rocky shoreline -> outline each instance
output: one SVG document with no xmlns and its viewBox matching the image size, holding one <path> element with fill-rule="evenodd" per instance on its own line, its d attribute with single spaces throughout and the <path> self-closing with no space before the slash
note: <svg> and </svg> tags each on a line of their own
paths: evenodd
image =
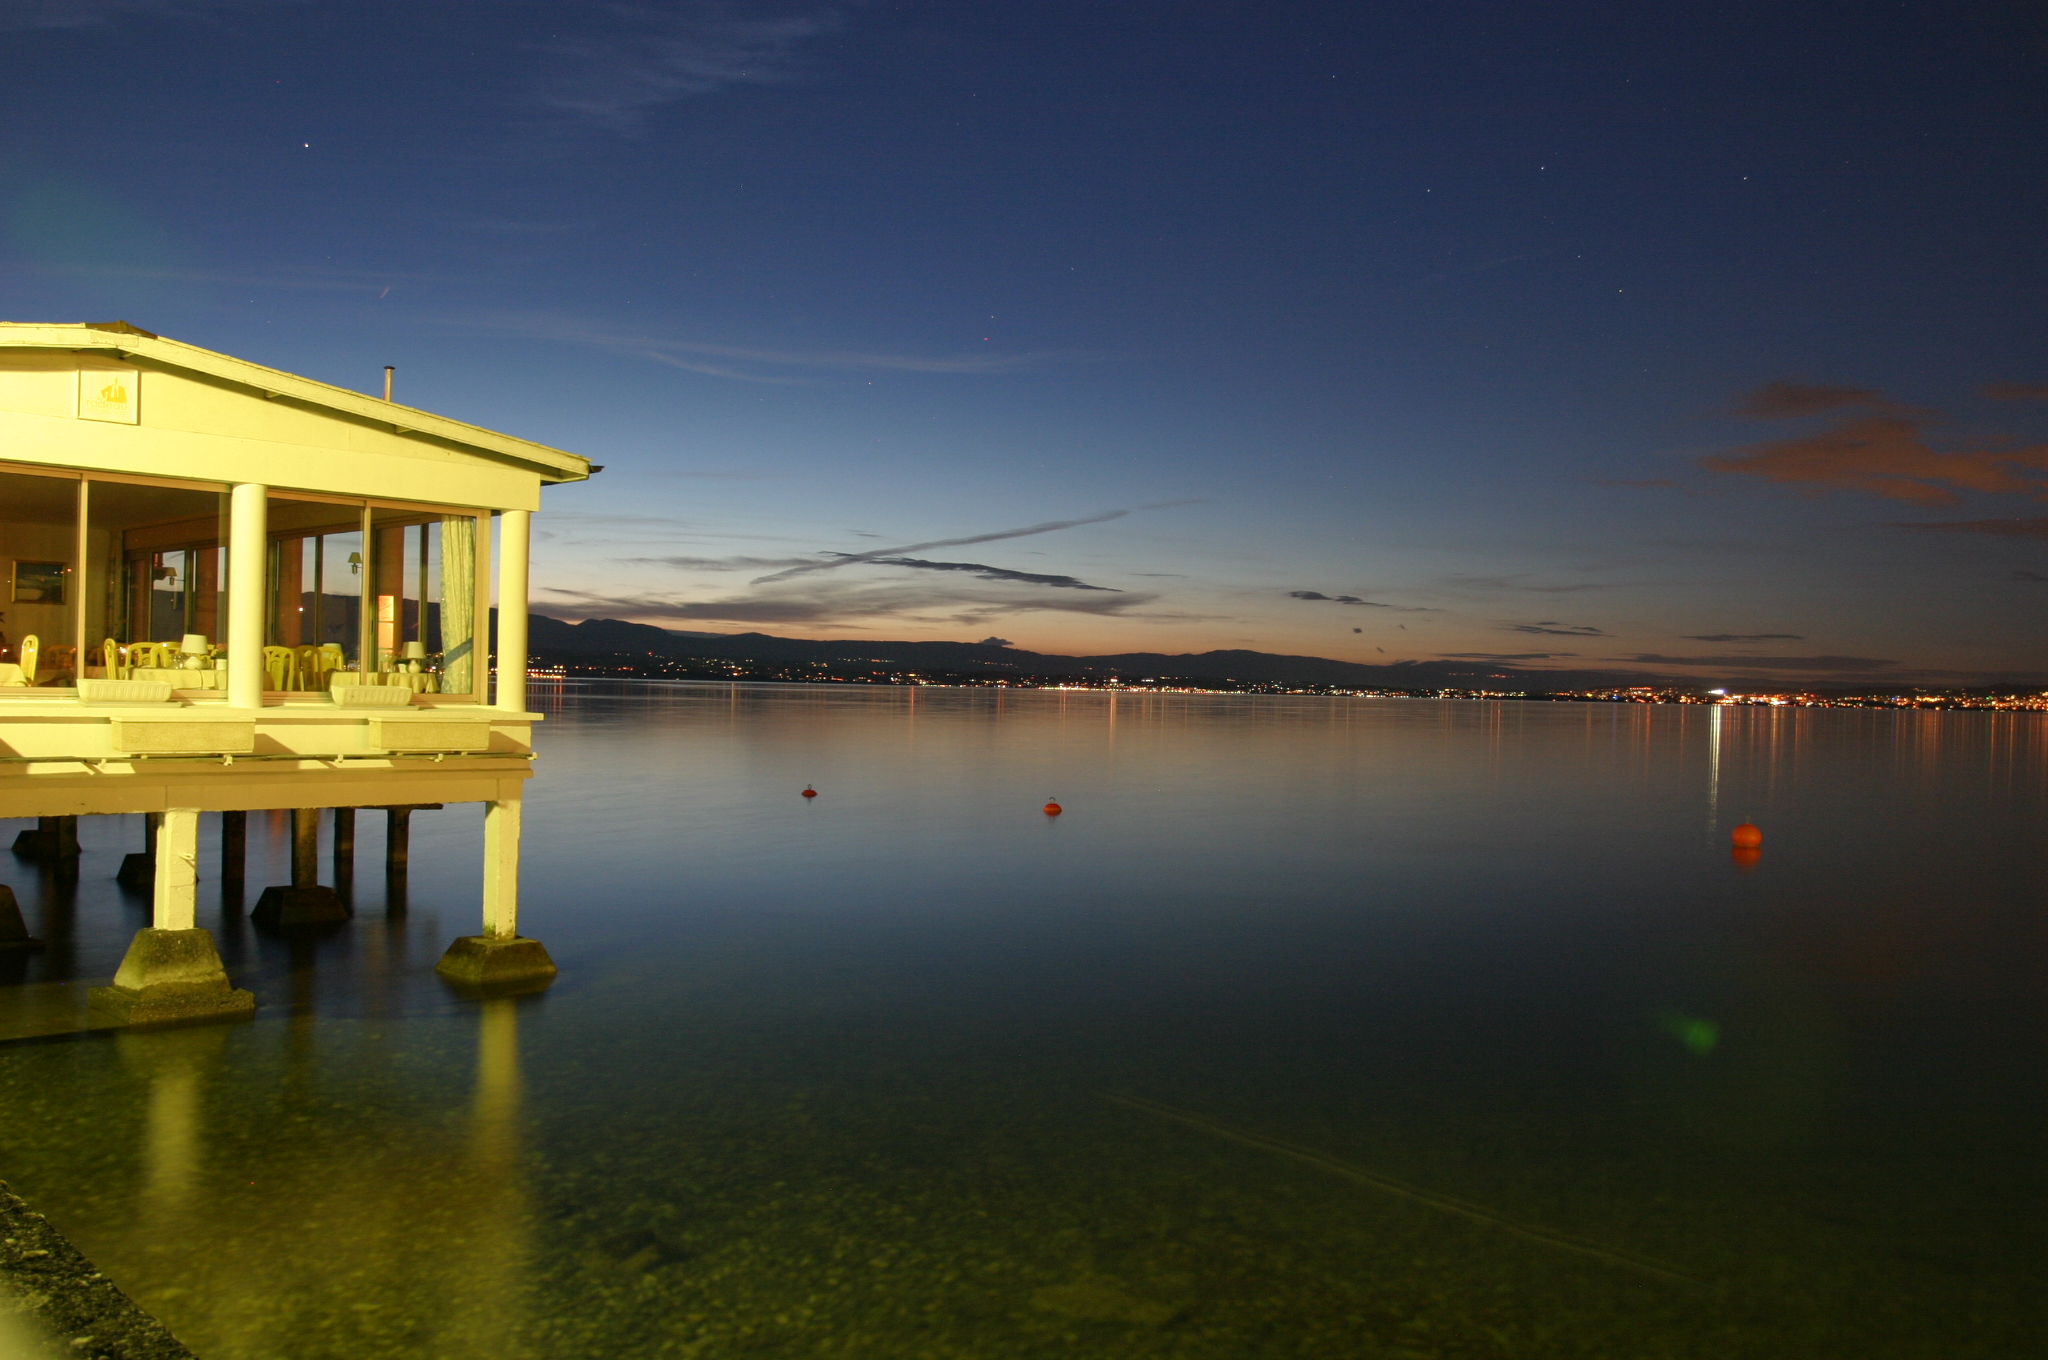
<svg viewBox="0 0 2048 1360">
<path fill-rule="evenodd" d="M 189 1350 L 93 1266 L 71 1243 L 0 1182 L 0 1355 L 30 1357 L 42 1354 L 106 1360 L 197 1360 Z"/>
</svg>

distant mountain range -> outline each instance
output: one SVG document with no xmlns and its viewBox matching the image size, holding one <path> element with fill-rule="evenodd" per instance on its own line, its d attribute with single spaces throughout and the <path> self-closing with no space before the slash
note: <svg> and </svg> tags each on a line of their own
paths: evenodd
<svg viewBox="0 0 2048 1360">
<path fill-rule="evenodd" d="M 1602 687 L 1619 683 L 1685 684 L 1672 678 L 1590 671 L 1528 671 L 1467 661 L 1406 662 L 1374 666 L 1319 657 L 1272 654 L 1248 650 L 1218 650 L 1195 654 L 1131 653 L 1081 657 L 1039 653 L 983 643 L 793 639 L 756 632 L 729 634 L 680 631 L 617 620 L 591 619 L 574 624 L 536 613 L 530 616 L 530 651 L 538 658 L 604 656 L 697 657 L 787 664 L 884 665 L 894 668 L 958 672 L 1012 672 L 1042 676 L 1208 679 L 1399 689 L 1508 688 L 1540 692 Z"/>
</svg>

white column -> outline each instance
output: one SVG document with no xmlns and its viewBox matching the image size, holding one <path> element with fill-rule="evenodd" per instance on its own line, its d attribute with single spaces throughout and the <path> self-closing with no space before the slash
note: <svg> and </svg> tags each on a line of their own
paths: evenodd
<svg viewBox="0 0 2048 1360">
<path fill-rule="evenodd" d="M 190 808 L 173 808 L 165 810 L 156 842 L 153 928 L 160 930 L 192 930 L 195 923 L 199 810 Z"/>
<path fill-rule="evenodd" d="M 227 644 L 228 650 L 228 703 L 239 708 L 261 708 L 266 681 L 262 650 L 265 640 L 267 568 L 267 486 L 238 483 L 231 491 Z"/>
<path fill-rule="evenodd" d="M 518 881 L 522 804 L 520 799 L 486 802 L 483 895 L 483 935 L 491 939 L 508 940 L 517 935 Z"/>
<path fill-rule="evenodd" d="M 76 645 L 75 680 L 81 682 L 85 679 L 88 659 L 97 660 L 97 655 L 89 649 L 96 649 L 101 639 L 90 637 L 88 628 L 89 616 L 88 602 L 91 597 L 91 584 L 89 580 L 90 544 L 88 527 L 90 482 L 80 479 L 77 492 L 73 579 L 70 586 L 74 593 L 73 616 Z M 117 678 L 110 673 L 106 678 Z"/>
<path fill-rule="evenodd" d="M 528 581 L 531 513 L 520 509 L 503 511 L 499 531 L 498 615 L 497 630 L 497 708 L 525 712 L 528 659 Z"/>
</svg>

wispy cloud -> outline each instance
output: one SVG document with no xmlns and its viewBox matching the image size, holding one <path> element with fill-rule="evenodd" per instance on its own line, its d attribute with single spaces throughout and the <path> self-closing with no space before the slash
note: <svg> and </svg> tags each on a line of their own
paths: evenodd
<svg viewBox="0 0 2048 1360">
<path fill-rule="evenodd" d="M 1889 524 L 1888 527 L 1924 532 L 1962 533 L 2009 537 L 2048 538 L 2048 518 L 2000 518 L 1982 520 L 1935 522 L 1901 522 Z"/>
<path fill-rule="evenodd" d="M 1632 479 L 1616 478 L 1588 477 L 1584 479 L 1588 484 L 1604 486 L 1646 489 L 1666 489 L 1679 487 L 1680 483 L 1673 479 L 1665 478 Z"/>
<path fill-rule="evenodd" d="M 1606 636 L 1603 630 L 1592 626 L 1576 626 L 1562 625 L 1554 621 L 1544 621 L 1539 623 L 1506 625 L 1506 630 L 1534 634 L 1573 637 L 1591 637 Z"/>
<path fill-rule="evenodd" d="M 1093 515 L 940 540 L 934 540 L 852 554 L 835 554 L 827 560 L 799 565 L 755 580 L 754 585 L 770 584 L 810 573 L 833 570 L 941 547 L 964 546 L 1031 536 L 1120 519 L 1138 511 L 1161 509 L 1196 503 L 1189 501 L 1174 501 L 1108 511 Z"/>
<path fill-rule="evenodd" d="M 870 565 L 900 567 L 934 571 L 971 573 L 981 580 L 1011 582 L 1055 588 L 1122 593 L 1113 588 L 1087 584 L 1070 575 L 1032 573 L 973 563 L 930 561 L 907 557 L 868 558 Z"/>
<path fill-rule="evenodd" d="M 37 273 L 77 277 L 196 283 L 239 289 L 368 293 L 382 295 L 401 285 L 435 281 L 433 276 L 414 273 L 374 273 L 284 267 L 266 271 L 159 268 L 101 263 L 86 265 L 39 263 L 17 267 Z"/>
<path fill-rule="evenodd" d="M 928 355 L 848 349 L 796 349 L 734 345 L 613 330 L 556 312 L 501 312 L 443 318 L 443 323 L 459 329 L 515 338 L 570 342 L 709 376 L 772 385 L 799 385 L 812 381 L 807 373 L 892 373 L 954 375 L 998 375 L 1105 357 L 1090 352 L 1047 350 L 946 355 Z"/>
<path fill-rule="evenodd" d="M 1495 591 L 1500 590 L 1542 594 L 1564 594 L 1618 588 L 1614 583 L 1530 584 L 1525 573 L 1509 576 L 1481 576 L 1462 574 L 1455 574 L 1444 579 L 1449 588 L 1461 590 Z"/>
<path fill-rule="evenodd" d="M 1780 640 L 1804 640 L 1803 635 L 1775 633 L 1764 634 L 1725 634 L 1703 635 L 1681 635 L 1687 640 L 1696 640 L 1714 643 L 1749 643 Z"/>
<path fill-rule="evenodd" d="M 1986 384 L 1980 390 L 1985 397 L 2002 401 L 2048 401 L 2048 383 L 2001 383 Z"/>
<path fill-rule="evenodd" d="M 1765 384 L 1751 392 L 1735 409 L 1735 414 L 1751 418 L 1772 420 L 1805 418 L 1853 409 L 1862 409 L 1894 414 L 1927 414 L 1915 408 L 1899 403 L 1876 389 L 1780 381 Z"/>
<path fill-rule="evenodd" d="M 1735 669 L 1791 670 L 1817 672 L 1868 672 L 1886 669 L 1897 664 L 1892 660 L 1849 656 L 1829 655 L 1799 657 L 1785 656 L 1712 655 L 1708 656 L 1673 656 L 1641 652 L 1625 659 L 1636 663 Z"/>
<path fill-rule="evenodd" d="M 0 4 L 0 29 L 26 30 L 83 28 L 109 24 L 128 18 L 189 20 L 217 18 L 228 14 L 276 7 L 296 0 L 7 0 Z"/>
<path fill-rule="evenodd" d="M 543 592 L 558 599 L 548 605 L 548 613 L 573 617 L 622 617 L 645 621 L 675 620 L 759 624 L 802 624 L 864 629 L 879 621 L 936 625 L 975 625 L 1018 614 L 1045 612 L 1126 617 L 1157 599 L 1154 595 L 1114 591 L 1078 592 L 1071 590 L 991 590 L 912 582 L 859 583 L 836 581 L 807 581 L 791 588 L 714 598 L 697 598 L 663 593 L 616 594 L 548 587 Z"/>
<path fill-rule="evenodd" d="M 630 565 L 659 565 L 684 570 L 719 572 L 728 571 L 774 569 L 807 564 L 815 559 L 808 557 L 771 557 L 737 556 L 715 557 L 679 555 L 620 558 L 619 562 Z"/>
<path fill-rule="evenodd" d="M 1341 605 L 1391 610 L 1399 612 L 1442 612 L 1421 607 L 1400 606 L 1349 595 L 1332 596 L 1314 590 L 1296 590 L 1287 592 L 1289 598 L 1306 601 L 1336 603 Z"/>
<path fill-rule="evenodd" d="M 1445 659 L 1476 660 L 1498 662 L 1509 662 L 1571 658 L 1579 655 L 1571 653 L 1527 653 L 1513 654 L 1470 652 L 1466 653 L 1439 653 L 1438 656 Z"/>
<path fill-rule="evenodd" d="M 805 76 L 801 48 L 809 41 L 834 31 L 842 24 L 838 10 L 813 6 L 789 6 L 773 13 L 758 5 L 741 6 L 709 0 L 680 3 L 607 3 L 585 6 L 583 14 L 607 21 L 604 30 L 560 37 L 540 48 L 551 69 L 534 85 L 534 98 L 541 106 L 579 126 L 624 135 L 638 134 L 654 110 L 686 98 L 708 95 L 737 86 L 788 84 Z"/>
</svg>

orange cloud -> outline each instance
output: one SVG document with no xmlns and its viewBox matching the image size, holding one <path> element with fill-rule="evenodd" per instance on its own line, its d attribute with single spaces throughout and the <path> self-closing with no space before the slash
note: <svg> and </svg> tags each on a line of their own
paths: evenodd
<svg viewBox="0 0 2048 1360">
<path fill-rule="evenodd" d="M 1984 396 L 1996 400 L 2011 401 L 2048 400 L 2048 383 L 1992 383 L 1984 386 L 1981 390 Z"/>
<path fill-rule="evenodd" d="M 1918 416 L 1893 414 L 1852 417 L 1816 434 L 1752 445 L 1734 454 L 1709 456 L 1701 461 L 1712 470 L 1753 476 L 1772 483 L 1803 486 L 1819 493 L 1834 490 L 1857 491 L 1915 504 L 1942 505 L 1957 503 L 1959 491 L 2029 495 L 2048 499 L 2048 468 L 2048 444 L 2004 451 L 1942 452 L 1929 445 L 1922 431 L 1927 422 Z"/>
</svg>

